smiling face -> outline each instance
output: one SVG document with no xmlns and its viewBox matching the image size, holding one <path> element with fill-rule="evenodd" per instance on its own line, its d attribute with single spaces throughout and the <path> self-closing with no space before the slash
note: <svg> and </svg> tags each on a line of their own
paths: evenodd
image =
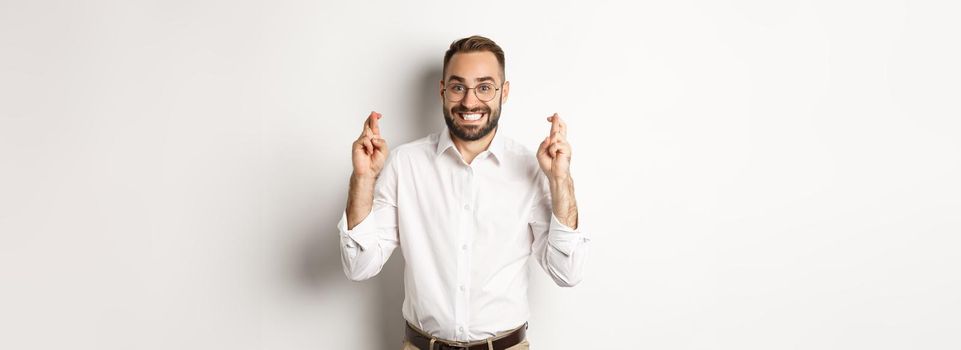
<svg viewBox="0 0 961 350">
<path fill-rule="evenodd" d="M 474 141 L 483 138 L 495 130 L 500 117 L 501 107 L 506 100 L 509 90 L 509 82 L 504 82 L 504 74 L 497 59 L 493 53 L 488 51 L 455 53 L 451 58 L 446 68 L 444 80 L 440 82 L 440 90 L 445 120 L 453 136 L 464 141 Z M 493 96 L 486 102 L 478 98 L 478 95 L 484 96 L 487 92 Z M 488 90 L 489 87 L 498 90 Z"/>
</svg>

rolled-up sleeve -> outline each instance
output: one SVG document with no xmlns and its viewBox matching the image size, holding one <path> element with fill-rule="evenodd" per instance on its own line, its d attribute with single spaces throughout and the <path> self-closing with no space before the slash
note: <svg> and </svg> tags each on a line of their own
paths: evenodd
<svg viewBox="0 0 961 350">
<path fill-rule="evenodd" d="M 584 267 L 587 257 L 591 239 L 584 229 L 583 221 L 579 219 L 578 229 L 574 229 L 560 222 L 553 213 L 551 195 L 545 180 L 538 182 L 538 195 L 534 202 L 529 226 L 534 237 L 532 249 L 538 263 L 557 285 L 564 287 L 571 287 L 577 284 L 583 279 Z"/>
<path fill-rule="evenodd" d="M 353 281 L 360 281 L 368 279 L 378 274 L 399 243 L 397 220 L 396 193 L 396 187 L 397 179 L 395 169 L 392 165 L 391 159 L 387 159 L 387 164 L 376 181 L 375 185 L 373 206 L 371 212 L 357 225 L 348 231 L 347 224 L 346 210 L 337 225 L 339 233 L 343 269 L 347 278 Z"/>
</svg>

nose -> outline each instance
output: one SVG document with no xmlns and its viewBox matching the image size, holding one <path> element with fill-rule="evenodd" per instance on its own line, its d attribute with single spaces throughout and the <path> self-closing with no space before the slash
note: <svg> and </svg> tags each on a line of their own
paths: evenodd
<svg viewBox="0 0 961 350">
<path fill-rule="evenodd" d="M 477 98 L 475 90 L 469 89 L 465 94 L 464 98 L 460 101 L 461 105 L 469 109 L 472 109 L 480 104 L 481 101 Z"/>
</svg>

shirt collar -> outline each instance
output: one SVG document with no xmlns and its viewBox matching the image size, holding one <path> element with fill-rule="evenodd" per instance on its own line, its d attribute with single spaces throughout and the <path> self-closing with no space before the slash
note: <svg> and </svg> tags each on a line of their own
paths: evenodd
<svg viewBox="0 0 961 350">
<path fill-rule="evenodd" d="M 446 123 L 439 132 L 439 137 L 435 152 L 435 155 L 439 157 L 443 153 L 449 148 L 456 148 L 451 138 L 449 130 Z M 487 150 L 489 152 L 496 158 L 498 164 L 503 161 L 504 151 L 504 136 L 499 135 L 499 127 L 498 130 L 493 131 L 495 134 Z"/>
</svg>

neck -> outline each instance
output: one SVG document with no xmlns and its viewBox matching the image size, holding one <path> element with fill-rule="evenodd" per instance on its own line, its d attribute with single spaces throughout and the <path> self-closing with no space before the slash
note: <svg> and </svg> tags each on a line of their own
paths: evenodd
<svg viewBox="0 0 961 350">
<path fill-rule="evenodd" d="M 451 138 L 453 143 L 464 159 L 467 164 L 470 164 L 475 157 L 480 153 L 488 149 L 497 131 L 498 127 L 495 127 L 489 134 L 480 139 L 473 141 L 469 141 L 463 140 L 451 134 Z"/>
</svg>

